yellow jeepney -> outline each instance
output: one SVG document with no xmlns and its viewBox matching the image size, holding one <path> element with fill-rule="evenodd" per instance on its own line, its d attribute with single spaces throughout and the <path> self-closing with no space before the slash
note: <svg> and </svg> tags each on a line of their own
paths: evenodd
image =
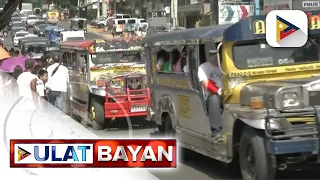
<svg viewBox="0 0 320 180">
<path fill-rule="evenodd" d="M 266 43 L 265 34 L 265 16 L 254 16 L 241 20 L 233 25 L 220 25 L 159 34 L 146 37 L 144 41 L 147 61 L 146 65 L 151 97 L 151 105 L 148 109 L 148 119 L 157 123 L 159 128 L 159 133 L 168 136 L 173 136 L 179 140 L 179 145 L 204 155 L 229 164 L 239 156 L 240 165 L 243 179 L 273 179 L 277 170 L 290 168 L 294 165 L 304 166 L 309 163 L 318 162 L 319 148 L 320 105 L 320 78 L 319 74 L 320 66 L 320 24 L 319 11 L 314 12 L 308 12 L 309 22 L 309 35 L 307 43 L 301 48 L 272 48 Z M 207 107 L 202 87 L 197 76 L 199 65 L 206 61 L 208 54 L 216 53 L 222 75 L 222 96 L 223 111 L 219 115 L 223 120 L 222 135 L 218 138 L 212 137 L 208 115 Z M 160 71 L 156 68 L 160 55 L 173 65 L 182 50 L 186 52 L 186 58 L 184 72 Z"/>
<path fill-rule="evenodd" d="M 47 12 L 47 22 L 51 24 L 57 24 L 59 21 L 59 16 L 60 18 L 59 13 L 59 11 L 55 9 L 53 9 Z"/>
</svg>

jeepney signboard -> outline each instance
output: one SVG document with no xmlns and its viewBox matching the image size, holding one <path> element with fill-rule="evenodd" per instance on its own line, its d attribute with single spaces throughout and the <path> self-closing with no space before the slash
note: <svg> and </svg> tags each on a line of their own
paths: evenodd
<svg viewBox="0 0 320 180">
<path fill-rule="evenodd" d="M 305 13 L 307 14 L 309 21 L 309 30 L 320 30 L 320 13 L 318 14 L 314 14 L 310 12 Z M 265 34 L 266 32 L 266 24 L 265 20 L 256 20 L 255 22 L 254 20 L 252 27 L 253 25 L 253 33 L 257 35 L 261 34 Z"/>
<path fill-rule="evenodd" d="M 266 39 L 266 16 L 252 16 L 252 17 L 245 19 L 238 23 L 236 23 L 227 29 L 225 30 L 223 40 L 225 42 L 244 41 L 258 39 Z M 319 35 L 320 33 L 320 11 L 307 11 L 309 12 L 305 12 L 308 17 L 309 23 L 309 35 Z"/>
<path fill-rule="evenodd" d="M 128 39 L 113 39 L 103 40 L 105 39 L 98 40 L 94 40 L 94 41 L 91 47 L 89 47 L 92 53 L 98 52 L 102 52 L 116 50 L 142 50 L 141 41 L 141 39 L 137 38 L 130 38 Z"/>
</svg>

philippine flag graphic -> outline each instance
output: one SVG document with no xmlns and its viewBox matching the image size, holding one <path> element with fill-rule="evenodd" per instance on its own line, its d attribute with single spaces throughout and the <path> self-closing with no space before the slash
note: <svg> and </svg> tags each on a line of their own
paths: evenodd
<svg viewBox="0 0 320 180">
<path fill-rule="evenodd" d="M 307 41 L 308 37 L 308 19 L 305 13 L 301 11 L 297 10 L 276 10 L 269 12 L 266 18 L 266 39 L 268 44 L 273 47 L 300 47 L 304 45 Z"/>
</svg>

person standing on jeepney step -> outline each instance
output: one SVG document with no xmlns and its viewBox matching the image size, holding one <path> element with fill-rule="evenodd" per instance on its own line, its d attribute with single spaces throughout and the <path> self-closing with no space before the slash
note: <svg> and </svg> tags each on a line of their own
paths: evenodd
<svg viewBox="0 0 320 180">
<path fill-rule="evenodd" d="M 48 99 L 51 104 L 56 106 L 56 107 L 62 111 L 63 109 L 63 103 L 67 90 L 67 83 L 68 85 L 69 77 L 68 68 L 63 65 L 57 55 L 54 55 L 53 58 L 54 64 L 50 65 L 47 69 L 48 73 L 48 81 L 47 86 L 48 90 L 47 91 Z"/>
<path fill-rule="evenodd" d="M 203 88 L 204 97 L 206 100 L 207 107 L 209 115 L 210 127 L 212 131 L 212 137 L 216 137 L 219 136 L 220 132 L 222 129 L 221 106 L 221 92 L 222 84 L 221 80 L 222 74 L 218 66 L 217 58 L 215 54 L 210 53 L 208 58 L 206 62 L 200 65 L 198 69 L 198 77 L 201 84 Z"/>
</svg>

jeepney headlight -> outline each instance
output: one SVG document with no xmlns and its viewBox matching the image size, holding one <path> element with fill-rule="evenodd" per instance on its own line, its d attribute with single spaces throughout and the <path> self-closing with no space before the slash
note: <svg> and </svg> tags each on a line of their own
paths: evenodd
<svg viewBox="0 0 320 180">
<path fill-rule="evenodd" d="M 292 107 L 296 107 L 300 105 L 300 101 L 298 96 L 296 95 L 298 94 L 292 93 L 287 93 L 289 94 L 285 94 L 284 93 L 283 98 L 282 104 L 284 108 Z"/>
</svg>

